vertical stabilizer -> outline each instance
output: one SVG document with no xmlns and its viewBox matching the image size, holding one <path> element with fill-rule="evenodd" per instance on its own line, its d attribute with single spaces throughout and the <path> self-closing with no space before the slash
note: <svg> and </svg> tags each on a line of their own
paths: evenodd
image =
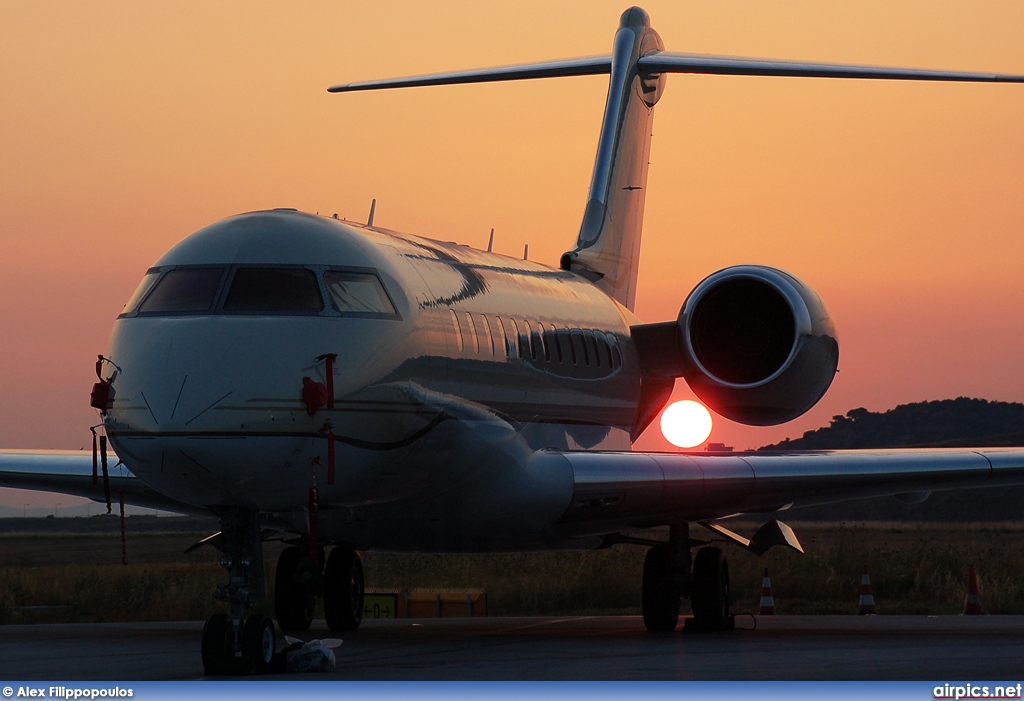
<svg viewBox="0 0 1024 701">
<path fill-rule="evenodd" d="M 660 37 L 651 27 L 647 12 L 635 7 L 624 12 L 614 40 L 608 94 L 591 185 L 580 231 L 575 247 L 561 256 L 561 267 L 583 275 L 630 310 L 634 308 L 653 119 L 653 108 L 663 91 L 664 74 L 641 73 L 638 64 L 640 56 L 664 49 Z"/>
</svg>

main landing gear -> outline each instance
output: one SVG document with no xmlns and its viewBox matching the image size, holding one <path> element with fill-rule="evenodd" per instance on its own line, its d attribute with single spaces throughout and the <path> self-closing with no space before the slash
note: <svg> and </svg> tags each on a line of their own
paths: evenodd
<svg viewBox="0 0 1024 701">
<path fill-rule="evenodd" d="M 221 563 L 228 571 L 230 581 L 217 587 L 215 597 L 230 604 L 230 614 L 217 613 L 206 622 L 202 636 L 202 659 L 206 675 L 237 675 L 267 672 L 270 667 L 276 648 L 276 636 L 273 623 L 269 618 L 257 613 L 246 615 L 252 604 L 265 598 L 261 531 L 258 512 L 246 509 L 225 509 L 217 513 L 221 521 L 221 533 L 216 542 L 222 552 Z"/>
<path fill-rule="evenodd" d="M 669 542 L 650 547 L 645 558 L 642 585 L 642 609 L 645 626 L 651 632 L 670 632 L 675 630 L 678 622 L 681 597 L 685 596 L 691 599 L 693 618 L 687 621 L 687 630 L 714 631 L 731 629 L 733 624 L 731 614 L 728 566 L 725 556 L 718 547 L 705 547 L 700 549 L 692 560 L 692 572 L 688 524 L 670 526 Z"/>
<path fill-rule="evenodd" d="M 279 558 L 275 575 L 275 593 L 274 598 L 278 624 L 282 630 L 299 631 L 308 629 L 312 620 L 317 596 L 322 595 L 326 621 L 330 629 L 337 632 L 350 631 L 358 628 L 362 620 L 364 593 L 363 567 L 358 551 L 342 546 L 334 547 L 321 571 L 313 566 L 308 549 L 297 546 L 292 546 L 283 550 Z M 322 555 L 317 559 L 323 563 Z"/>
</svg>

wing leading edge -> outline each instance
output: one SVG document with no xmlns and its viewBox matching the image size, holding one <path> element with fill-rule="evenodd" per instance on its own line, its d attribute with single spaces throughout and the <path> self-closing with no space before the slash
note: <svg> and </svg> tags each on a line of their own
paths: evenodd
<svg viewBox="0 0 1024 701">
<path fill-rule="evenodd" d="M 922 495 L 935 490 L 1024 484 L 1024 449 L 978 449 L 972 450 L 881 450 L 769 453 L 658 453 L 541 451 L 532 457 L 554 469 L 570 467 L 574 478 L 573 501 L 556 528 L 570 536 L 598 535 L 632 527 L 650 527 L 678 521 L 705 521 L 743 513 L 763 513 L 804 506 L 886 495 Z"/>
<path fill-rule="evenodd" d="M 60 450 L 0 450 L 0 487 L 52 492 L 88 498 L 98 502 L 104 502 L 106 497 L 102 477 L 94 486 L 92 478 L 93 465 L 91 453 L 84 451 Z M 124 496 L 125 502 L 133 505 L 181 513 L 206 513 L 206 511 L 171 499 L 150 488 L 121 464 L 109 470 L 109 480 L 112 499 L 116 501 L 120 491 Z"/>
</svg>

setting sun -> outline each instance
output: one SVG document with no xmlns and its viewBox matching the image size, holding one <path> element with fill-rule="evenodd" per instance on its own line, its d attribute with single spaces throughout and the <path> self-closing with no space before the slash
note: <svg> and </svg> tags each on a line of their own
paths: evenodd
<svg viewBox="0 0 1024 701">
<path fill-rule="evenodd" d="M 712 419 L 708 410 L 700 403 L 690 400 L 682 400 L 669 405 L 662 414 L 660 423 L 662 432 L 666 439 L 675 446 L 682 448 L 694 448 L 708 439 L 712 429 Z"/>
</svg>

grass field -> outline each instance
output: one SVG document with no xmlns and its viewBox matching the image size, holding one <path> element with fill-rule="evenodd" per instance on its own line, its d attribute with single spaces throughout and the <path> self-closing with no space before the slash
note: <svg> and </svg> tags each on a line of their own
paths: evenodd
<svg viewBox="0 0 1024 701">
<path fill-rule="evenodd" d="M 759 559 L 727 544 L 735 612 L 757 612 L 763 568 L 768 566 L 779 614 L 856 613 L 863 565 L 869 566 L 878 614 L 954 614 L 963 611 L 968 563 L 976 564 L 985 611 L 989 613 L 1024 613 L 1024 524 L 791 523 L 806 548 L 806 555 L 778 548 Z M 181 551 L 210 531 L 160 530 L 159 526 L 128 534 L 129 566 L 120 565 L 121 547 L 116 519 L 88 533 L 61 531 L 60 519 L 43 532 L 9 528 L 0 533 L 0 622 L 200 620 L 221 609 L 210 594 L 225 576 L 211 547 L 184 556 Z M 490 615 L 639 614 L 643 548 L 618 546 L 604 551 L 460 556 L 364 553 L 368 586 L 398 588 L 478 588 L 487 591 Z M 269 588 L 280 543 L 267 544 Z M 748 534 L 754 526 L 734 525 L 734 529 Z"/>
</svg>

